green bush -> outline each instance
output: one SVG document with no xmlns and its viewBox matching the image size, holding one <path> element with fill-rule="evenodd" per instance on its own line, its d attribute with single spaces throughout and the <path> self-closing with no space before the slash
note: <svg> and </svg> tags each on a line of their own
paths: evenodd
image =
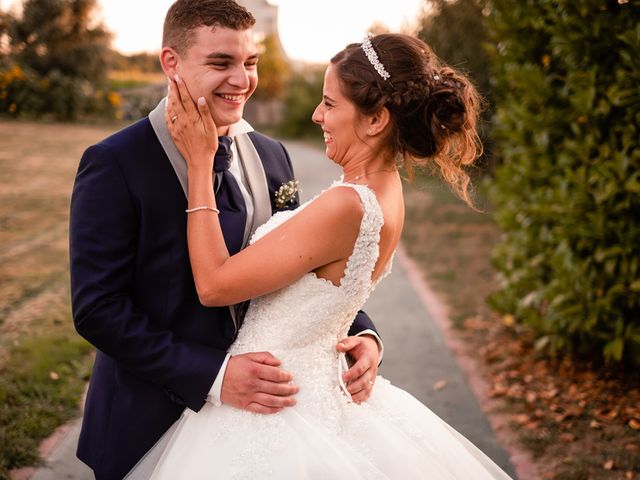
<svg viewBox="0 0 640 480">
<path fill-rule="evenodd" d="M 494 91 L 498 98 L 493 130 L 498 160 L 493 192 L 497 221 L 505 236 L 494 252 L 494 261 L 504 280 L 501 290 L 489 299 L 498 311 L 514 314 L 517 319 L 540 333 L 539 345 L 583 353 L 600 352 L 607 361 L 640 362 L 640 54 L 640 9 L 636 1 L 568 0 L 491 1 L 490 27 L 496 36 L 494 56 L 496 83 Z"/>
<path fill-rule="evenodd" d="M 293 75 L 289 82 L 285 100 L 284 119 L 280 127 L 279 134 L 288 137 L 317 137 L 320 131 L 318 126 L 312 122 L 311 118 L 315 109 L 322 99 L 322 92 L 324 80 L 324 73 L 327 66 L 320 66 L 316 67 L 310 67 Z"/>
<path fill-rule="evenodd" d="M 48 116 L 58 120 L 74 120 L 88 116 L 94 116 L 110 118 L 117 118 L 120 114 L 120 108 L 121 100 L 118 94 L 94 88 L 88 81 L 63 75 L 58 70 L 54 70 L 42 76 L 31 70 L 14 64 L 8 67 L 0 68 L 0 114 L 18 118 L 36 118 L 44 116 Z"/>
</svg>

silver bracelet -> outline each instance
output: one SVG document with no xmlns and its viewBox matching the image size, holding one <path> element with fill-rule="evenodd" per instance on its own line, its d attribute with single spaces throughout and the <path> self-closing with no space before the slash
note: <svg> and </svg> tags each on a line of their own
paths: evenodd
<svg viewBox="0 0 640 480">
<path fill-rule="evenodd" d="M 214 207 L 204 206 L 200 206 L 189 209 L 184 210 L 187 214 L 189 213 L 193 213 L 199 211 L 206 210 L 211 211 L 219 215 L 220 211 L 220 210 Z"/>
</svg>

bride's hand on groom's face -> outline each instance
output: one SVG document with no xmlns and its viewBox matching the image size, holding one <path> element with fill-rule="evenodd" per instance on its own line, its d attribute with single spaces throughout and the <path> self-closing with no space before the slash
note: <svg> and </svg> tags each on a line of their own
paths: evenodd
<svg viewBox="0 0 640 480">
<path fill-rule="evenodd" d="M 168 129 L 177 147 L 187 162 L 189 169 L 201 169 L 212 172 L 214 158 L 218 145 L 218 139 L 217 129 L 206 101 L 202 96 L 194 102 L 184 81 L 177 74 L 174 79 L 170 79 L 165 114 L 165 118 Z"/>
<path fill-rule="evenodd" d="M 251 411 L 255 413 L 268 414 L 276 413 L 287 407 L 295 405 L 296 401 L 293 396 L 298 392 L 298 387 L 292 383 L 292 374 L 280 368 L 281 362 L 269 352 L 260 352 L 232 356 L 229 360 L 224 376 L 221 394 L 221 399 L 223 403 L 245 410 Z"/>
<path fill-rule="evenodd" d="M 378 343 L 371 337 L 367 335 L 348 337 L 340 341 L 337 346 L 337 350 L 350 356 L 356 361 L 348 371 L 343 374 L 343 380 L 354 402 L 359 404 L 366 401 L 370 396 L 377 376 L 379 355 Z"/>
</svg>

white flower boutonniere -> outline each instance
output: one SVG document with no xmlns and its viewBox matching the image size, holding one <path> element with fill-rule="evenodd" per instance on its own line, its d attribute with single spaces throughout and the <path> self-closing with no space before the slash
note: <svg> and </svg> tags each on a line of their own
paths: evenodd
<svg viewBox="0 0 640 480">
<path fill-rule="evenodd" d="M 300 192 L 298 180 L 292 180 L 282 184 L 279 189 L 275 193 L 275 204 L 277 208 L 284 208 L 290 203 L 294 201 L 296 193 Z"/>
</svg>

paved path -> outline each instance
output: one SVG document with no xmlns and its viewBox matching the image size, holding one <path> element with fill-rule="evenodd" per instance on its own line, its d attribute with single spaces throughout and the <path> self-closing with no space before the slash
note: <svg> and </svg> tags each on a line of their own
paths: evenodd
<svg viewBox="0 0 640 480">
<path fill-rule="evenodd" d="M 484 414 L 470 389 L 462 372 L 443 339 L 442 334 L 432 316 L 427 309 L 401 262 L 397 257 L 392 273 L 381 283 L 367 304 L 365 309 L 374 320 L 385 344 L 385 351 L 381 374 L 419 399 L 441 417 L 473 442 L 514 478 L 515 474 L 505 451 L 499 446 Z M 322 152 L 297 142 L 286 142 L 297 176 L 301 183 L 303 200 L 310 198 L 339 177 L 339 169 L 328 160 Z M 36 480 L 60 480 L 64 479 L 89 480 L 93 478 L 89 470 L 75 458 L 75 447 L 80 421 L 76 421 L 48 458 L 47 463 L 48 467 L 39 469 L 31 479 Z M 433 385 L 443 380 L 447 381 L 443 389 L 436 389 Z"/>
</svg>

